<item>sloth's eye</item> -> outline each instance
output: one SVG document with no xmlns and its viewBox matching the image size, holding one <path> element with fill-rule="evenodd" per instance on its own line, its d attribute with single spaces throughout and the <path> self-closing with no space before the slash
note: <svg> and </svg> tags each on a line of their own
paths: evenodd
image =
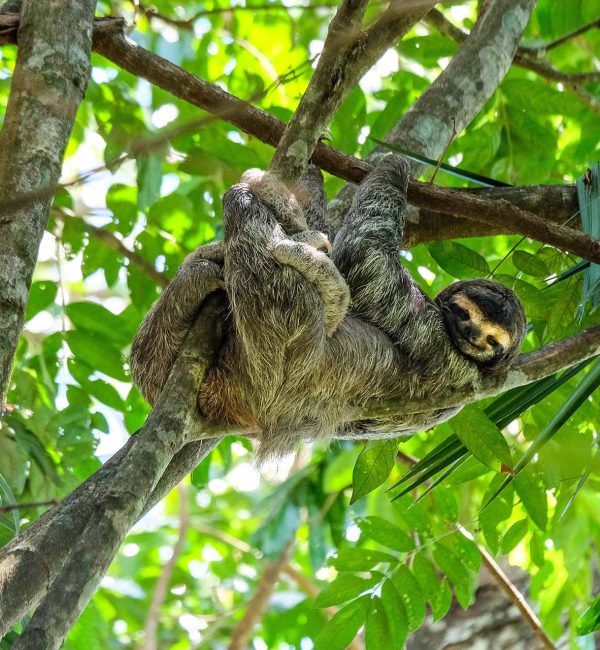
<svg viewBox="0 0 600 650">
<path fill-rule="evenodd" d="M 490 335 L 491 336 L 487 336 L 487 340 L 488 344 L 494 348 L 501 347 L 496 338 Z"/>
<path fill-rule="evenodd" d="M 459 320 L 461 320 L 465 321 L 470 319 L 470 313 L 466 310 L 460 307 L 456 304 L 453 304 L 452 307 L 454 313 Z"/>
</svg>

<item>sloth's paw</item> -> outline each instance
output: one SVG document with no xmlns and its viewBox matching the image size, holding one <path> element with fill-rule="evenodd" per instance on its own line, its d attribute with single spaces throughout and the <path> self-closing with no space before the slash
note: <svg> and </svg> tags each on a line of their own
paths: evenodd
<svg viewBox="0 0 600 650">
<path fill-rule="evenodd" d="M 348 306 L 350 295 L 348 286 L 334 264 L 324 251 L 303 241 L 295 241 L 287 238 L 276 245 L 273 252 L 275 258 L 280 264 L 292 267 L 300 273 L 315 289 L 324 303 L 325 327 L 326 334 L 331 335 L 345 316 Z M 315 231 L 306 231 L 307 235 L 314 233 L 321 237 L 315 237 L 314 241 L 325 248 L 325 243 L 329 243 L 325 236 Z"/>
</svg>

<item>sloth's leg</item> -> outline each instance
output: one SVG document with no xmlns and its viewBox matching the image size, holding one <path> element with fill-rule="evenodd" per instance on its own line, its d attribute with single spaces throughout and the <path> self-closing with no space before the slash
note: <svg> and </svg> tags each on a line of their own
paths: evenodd
<svg viewBox="0 0 600 650">
<path fill-rule="evenodd" d="M 320 169 L 313 165 L 308 165 L 305 171 L 298 181 L 294 190 L 298 202 L 303 210 L 307 222 L 310 229 L 322 232 L 329 236 L 329 232 L 324 217 L 327 201 L 322 173 Z"/>
<path fill-rule="evenodd" d="M 172 282 L 167 286 L 138 329 L 132 345 L 130 362 L 133 381 L 148 402 L 154 404 L 166 381 L 188 331 L 203 301 L 211 292 L 224 287 L 222 268 L 217 262 L 222 260 L 222 245 L 218 243 L 200 247 L 186 258 Z"/>
<path fill-rule="evenodd" d="M 333 248 L 333 260 L 349 285 L 354 309 L 360 316 L 374 323 L 396 340 L 401 336 L 402 329 L 414 308 L 418 309 L 424 298 L 418 287 L 400 261 L 401 244 L 406 216 L 406 193 L 410 171 L 408 162 L 404 158 L 387 154 L 359 187 L 345 221 L 336 237 Z"/>
<path fill-rule="evenodd" d="M 225 242 L 225 282 L 231 305 L 234 325 L 248 372 L 261 384 L 261 396 L 268 392 L 266 384 L 279 381 L 289 372 L 296 371 L 323 353 L 325 337 L 325 312 L 323 302 L 314 285 L 290 265 L 284 265 L 277 259 L 276 250 L 295 244 L 285 233 L 272 208 L 272 202 L 264 202 L 257 186 L 241 183 L 231 188 L 223 197 Z M 303 364 L 295 363 L 296 358 L 303 358 Z M 331 264 L 325 254 L 319 253 Z"/>
</svg>

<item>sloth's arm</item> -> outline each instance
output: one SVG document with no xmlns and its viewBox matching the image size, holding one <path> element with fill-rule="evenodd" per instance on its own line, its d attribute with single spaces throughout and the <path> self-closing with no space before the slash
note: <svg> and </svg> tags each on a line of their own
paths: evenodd
<svg viewBox="0 0 600 650">
<path fill-rule="evenodd" d="M 333 259 L 350 287 L 353 309 L 357 314 L 375 324 L 391 336 L 394 340 L 398 340 L 406 323 L 414 316 L 414 312 L 426 307 L 426 300 L 419 288 L 400 261 L 401 244 L 406 217 L 406 192 L 410 171 L 409 166 L 405 158 L 387 154 L 359 187 L 345 221 L 334 242 Z"/>
<path fill-rule="evenodd" d="M 220 242 L 200 247 L 186 258 L 173 280 L 165 289 L 158 300 L 144 319 L 136 334 L 132 345 L 130 362 L 133 381 L 148 402 L 154 404 L 166 381 L 188 331 L 204 299 L 215 290 L 224 287 L 221 264 L 223 260 L 222 244 Z"/>
</svg>

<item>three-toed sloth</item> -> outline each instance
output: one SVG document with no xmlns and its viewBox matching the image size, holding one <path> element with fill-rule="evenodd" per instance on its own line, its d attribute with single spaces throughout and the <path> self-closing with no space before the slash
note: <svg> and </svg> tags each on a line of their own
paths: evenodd
<svg viewBox="0 0 600 650">
<path fill-rule="evenodd" d="M 321 172 L 311 166 L 292 190 L 270 174 L 251 169 L 223 197 L 224 247 L 201 247 L 188 257 L 139 328 L 131 349 L 131 367 L 134 381 L 147 400 L 154 404 L 166 380 L 185 336 L 207 294 L 224 286 L 230 303 L 226 338 L 215 367 L 206 373 L 197 402 L 202 413 L 211 420 L 235 424 L 260 440 L 258 453 L 263 460 L 293 450 L 300 440 L 336 437 L 396 437 L 427 429 L 452 416 L 458 409 L 434 409 L 390 418 L 356 422 L 361 405 L 374 398 L 423 399 L 429 405 L 446 392 L 475 384 L 480 373 L 504 374 L 525 335 L 525 313 L 514 292 L 491 280 L 469 280 L 452 283 L 432 301 L 420 289 L 402 263 L 400 252 L 405 219 L 409 165 L 404 158 L 387 154 L 360 186 L 332 248 L 323 232 L 326 200 Z"/>
</svg>

